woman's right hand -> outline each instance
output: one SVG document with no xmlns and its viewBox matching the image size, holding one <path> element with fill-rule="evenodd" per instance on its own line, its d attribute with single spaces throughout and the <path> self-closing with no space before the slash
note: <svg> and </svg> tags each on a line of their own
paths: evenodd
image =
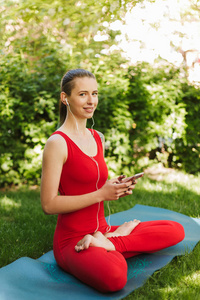
<svg viewBox="0 0 200 300">
<path fill-rule="evenodd" d="M 122 196 L 127 195 L 132 193 L 132 191 L 129 191 L 130 182 L 128 182 L 124 183 L 120 182 L 119 178 L 115 178 L 107 181 L 106 182 L 99 191 L 101 193 L 104 200 L 104 201 L 108 201 L 117 200 Z"/>
</svg>

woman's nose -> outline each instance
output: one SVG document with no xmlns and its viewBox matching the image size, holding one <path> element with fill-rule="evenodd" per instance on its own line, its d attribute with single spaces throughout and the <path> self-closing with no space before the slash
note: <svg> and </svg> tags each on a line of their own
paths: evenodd
<svg viewBox="0 0 200 300">
<path fill-rule="evenodd" d="M 94 102 L 93 95 L 92 94 L 88 94 L 88 103 L 93 103 Z"/>
</svg>

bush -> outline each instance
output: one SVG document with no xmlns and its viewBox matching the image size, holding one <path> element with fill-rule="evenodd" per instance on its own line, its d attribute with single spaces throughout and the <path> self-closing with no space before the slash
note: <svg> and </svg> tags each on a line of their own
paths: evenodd
<svg viewBox="0 0 200 300">
<path fill-rule="evenodd" d="M 1 141 L 0 150 L 1 154 L 0 159 L 1 173 L 0 185 L 11 184 L 17 184 L 21 182 L 38 183 L 41 169 L 41 155 L 42 149 L 46 141 L 46 137 L 55 129 L 58 122 L 57 117 L 57 111 L 55 112 L 57 105 L 58 88 L 59 88 L 57 72 L 52 77 L 48 70 L 48 59 L 46 54 L 43 63 L 40 59 L 39 65 L 35 64 L 34 68 L 28 61 L 16 53 L 15 56 L 11 55 L 3 56 L 2 65 L 2 71 L 0 76 L 1 122 Z M 54 64 L 57 63 L 57 71 L 59 68 L 59 63 L 54 56 Z M 52 66 L 52 55 L 49 61 L 49 67 Z"/>
<path fill-rule="evenodd" d="M 151 159 L 161 162 L 168 167 L 176 167 L 181 168 L 190 173 L 198 173 L 200 169 L 199 157 L 200 125 L 198 118 L 200 107 L 200 90 L 190 85 L 183 77 L 183 70 L 175 68 L 173 65 L 165 64 L 152 66 L 146 63 L 142 63 L 129 69 L 128 76 L 130 83 L 127 94 L 127 100 L 129 104 L 129 109 L 134 121 L 132 130 L 130 132 L 130 139 L 133 144 L 133 163 L 145 167 L 149 165 Z"/>
<path fill-rule="evenodd" d="M 199 121 L 200 105 L 200 90 L 190 85 L 182 77 L 182 71 L 168 64 L 158 64 L 153 67 L 146 63 L 140 63 L 126 70 L 118 67 L 123 61 L 118 53 L 109 57 L 103 54 L 100 60 L 91 59 L 91 63 L 83 62 L 78 65 L 71 65 L 68 56 L 61 56 L 52 46 L 48 53 L 46 49 L 40 53 L 40 59 L 32 62 L 19 53 L 4 55 L 2 61 L 2 71 L 0 75 L 1 131 L 0 159 L 1 173 L 0 186 L 23 183 L 34 184 L 40 184 L 42 152 L 47 139 L 58 126 L 58 104 L 60 89 L 60 79 L 68 68 L 81 67 L 89 69 L 95 73 L 99 86 L 99 105 L 95 114 L 95 128 L 105 133 L 106 143 L 106 159 L 111 176 L 136 172 L 150 165 L 152 161 L 162 162 L 165 166 L 181 168 L 190 173 L 198 173 L 200 169 L 200 125 Z M 93 125 L 90 120 L 87 125 Z"/>
<path fill-rule="evenodd" d="M 184 139 L 177 139 L 175 147 L 175 156 L 173 157 L 174 165 L 182 168 L 187 172 L 196 174 L 196 173 L 200 172 L 200 124 L 199 120 L 200 112 L 200 89 L 188 84 L 184 84 L 183 87 L 184 96 L 183 96 L 182 100 L 185 106 L 186 112 L 185 122 L 187 125 Z"/>
</svg>

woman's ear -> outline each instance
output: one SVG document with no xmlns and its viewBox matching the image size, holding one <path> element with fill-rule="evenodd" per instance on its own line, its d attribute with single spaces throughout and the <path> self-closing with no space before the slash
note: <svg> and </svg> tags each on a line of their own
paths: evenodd
<svg viewBox="0 0 200 300">
<path fill-rule="evenodd" d="M 68 105 L 67 98 L 67 97 L 66 93 L 62 92 L 61 91 L 60 96 L 61 101 L 64 105 Z"/>
</svg>

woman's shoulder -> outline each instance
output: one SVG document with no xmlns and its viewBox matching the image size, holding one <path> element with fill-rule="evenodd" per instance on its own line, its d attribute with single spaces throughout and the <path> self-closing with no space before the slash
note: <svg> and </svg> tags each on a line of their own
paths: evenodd
<svg viewBox="0 0 200 300">
<path fill-rule="evenodd" d="M 48 139 L 45 145 L 45 149 L 44 147 L 45 152 L 50 152 L 55 151 L 57 153 L 65 153 L 66 155 L 66 151 L 67 147 L 65 139 L 59 134 L 55 134 L 58 132 L 54 132 Z"/>
<path fill-rule="evenodd" d="M 64 133 L 62 136 L 62 132 L 58 131 L 54 131 L 56 132 L 52 133 L 52 135 L 48 138 L 47 143 L 51 144 L 55 144 L 66 143 L 64 137 Z"/>
</svg>

